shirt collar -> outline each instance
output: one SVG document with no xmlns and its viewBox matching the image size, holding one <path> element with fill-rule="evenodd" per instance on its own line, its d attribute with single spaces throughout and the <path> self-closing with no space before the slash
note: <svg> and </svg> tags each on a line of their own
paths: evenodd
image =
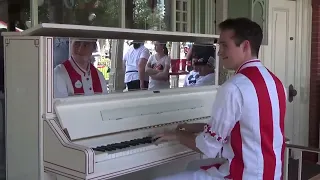
<svg viewBox="0 0 320 180">
<path fill-rule="evenodd" d="M 83 75 L 90 74 L 90 64 L 88 64 L 87 70 L 82 69 L 74 59 L 72 56 L 71 56 L 69 60 L 70 60 L 71 64 L 76 71 L 80 74 L 82 75 L 83 73 Z"/>
<path fill-rule="evenodd" d="M 262 64 L 260 60 L 258 59 L 251 59 L 253 60 L 249 60 L 243 63 L 238 69 L 235 73 L 236 74 L 238 73 L 243 69 L 247 67 L 258 66 L 262 66 Z"/>
</svg>

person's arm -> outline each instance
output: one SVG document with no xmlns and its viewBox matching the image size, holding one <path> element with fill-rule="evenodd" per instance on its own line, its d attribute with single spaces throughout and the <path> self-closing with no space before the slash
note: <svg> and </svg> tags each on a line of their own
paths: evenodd
<svg viewBox="0 0 320 180">
<path fill-rule="evenodd" d="M 60 64 L 54 68 L 54 78 L 53 76 L 54 82 L 54 98 L 63 98 L 68 97 L 68 92 L 66 80 L 64 78 L 62 74 L 62 69 L 61 69 L 63 65 Z"/>
<path fill-rule="evenodd" d="M 163 141 L 174 140 L 178 140 L 182 144 L 186 146 L 195 151 L 200 152 L 204 154 L 210 158 L 215 158 L 220 151 L 224 144 L 227 140 L 230 135 L 232 130 L 237 122 L 240 118 L 241 114 L 241 110 L 243 102 L 242 96 L 239 89 L 233 84 L 229 83 L 219 89 L 219 91 L 216 96 L 212 110 L 212 114 L 210 123 L 206 124 L 204 128 L 204 131 L 197 135 L 184 131 L 177 131 L 173 134 L 167 134 L 156 136 L 156 144 Z"/>
<path fill-rule="evenodd" d="M 145 75 L 145 68 L 150 55 L 149 51 L 148 49 L 144 49 L 142 53 L 141 54 L 140 59 L 138 65 L 138 69 L 140 84 L 140 89 L 143 89 L 147 87 L 144 87 Z"/>
<path fill-rule="evenodd" d="M 196 82 L 194 86 L 203 86 L 210 85 L 214 85 L 215 77 L 214 75 L 207 75 L 207 76 L 199 78 Z"/>
<path fill-rule="evenodd" d="M 195 140 L 196 148 L 198 149 L 209 158 L 215 158 L 220 151 L 223 146 L 227 141 L 234 127 L 241 117 L 243 102 L 243 98 L 241 93 L 237 86 L 231 83 L 228 83 L 221 87 L 218 92 L 216 96 L 215 102 L 212 109 L 211 122 L 206 125 L 203 132 L 197 135 Z"/>
<path fill-rule="evenodd" d="M 189 49 L 187 55 L 186 54 L 186 59 L 190 61 L 192 60 L 192 52 L 193 44 Z"/>
<path fill-rule="evenodd" d="M 160 72 L 156 74 L 151 76 L 152 79 L 159 80 L 164 80 L 164 81 L 169 79 L 170 62 L 170 58 L 168 57 L 166 57 L 165 61 L 165 65 L 163 71 Z"/>
<path fill-rule="evenodd" d="M 153 75 L 157 74 L 159 71 L 157 71 L 157 70 L 152 68 L 151 65 L 153 64 L 151 64 L 154 57 L 155 59 L 154 55 L 151 55 L 149 58 L 149 59 L 146 65 L 145 70 L 146 74 L 150 76 Z"/>
<path fill-rule="evenodd" d="M 126 72 L 126 64 L 128 53 L 128 52 L 124 55 L 122 63 L 123 72 Z"/>
</svg>

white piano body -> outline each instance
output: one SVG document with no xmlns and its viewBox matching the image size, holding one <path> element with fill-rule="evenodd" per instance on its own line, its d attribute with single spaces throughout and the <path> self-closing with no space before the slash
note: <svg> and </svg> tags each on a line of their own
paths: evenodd
<svg viewBox="0 0 320 180">
<path fill-rule="evenodd" d="M 211 86 L 198 88 L 195 92 L 193 88 L 166 90 L 159 93 L 147 92 L 138 92 L 123 94 L 112 94 L 99 96 L 85 97 L 78 97 L 56 100 L 54 106 L 56 114 L 55 118 L 46 119 L 44 123 L 44 170 L 47 172 L 67 177 L 73 179 L 106 179 L 115 177 L 178 160 L 189 156 L 196 155 L 197 153 L 180 144 L 173 142 L 167 142 L 157 145 L 153 144 L 150 139 L 146 138 L 161 132 L 175 128 L 178 123 L 193 123 L 206 122 L 210 116 L 212 103 L 215 97 L 216 89 Z M 69 136 L 63 131 L 66 127 Z"/>
<path fill-rule="evenodd" d="M 142 175 L 143 179 L 151 179 L 156 176 L 183 170 L 188 161 L 200 158 L 200 155 L 181 145 L 173 142 L 161 144 L 157 146 L 151 143 L 148 137 L 175 127 L 179 123 L 187 122 L 192 123 L 207 121 L 210 115 L 210 111 L 218 87 L 215 86 L 169 89 L 156 93 L 149 91 L 133 92 L 83 97 L 73 97 L 62 99 L 53 99 L 53 37 L 70 37 L 140 39 L 147 39 L 154 40 L 159 39 L 178 42 L 183 41 L 206 42 L 216 39 L 215 35 L 201 35 L 185 33 L 122 29 L 118 28 L 106 28 L 90 26 L 46 24 L 18 33 L 4 33 L 5 43 L 5 90 L 6 105 L 5 109 L 6 133 L 6 180 L 45 180 L 48 174 L 59 180 L 99 180 L 127 176 L 136 177 L 129 173 L 148 172 Z M 169 172 L 161 172 L 165 168 Z"/>
</svg>

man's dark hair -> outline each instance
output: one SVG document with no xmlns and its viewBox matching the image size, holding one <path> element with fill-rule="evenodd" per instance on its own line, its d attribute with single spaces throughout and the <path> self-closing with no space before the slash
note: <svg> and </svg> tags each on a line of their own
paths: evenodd
<svg viewBox="0 0 320 180">
<path fill-rule="evenodd" d="M 262 30 L 260 26 L 255 22 L 254 22 L 247 18 L 236 18 L 234 19 L 228 19 L 224 21 L 219 24 L 219 29 L 222 31 L 229 30 L 233 30 L 234 32 L 234 36 L 233 38 L 236 45 L 239 46 L 243 41 L 248 40 L 250 43 L 252 54 L 253 56 L 257 56 L 258 57 L 259 52 L 263 37 Z"/>
</svg>

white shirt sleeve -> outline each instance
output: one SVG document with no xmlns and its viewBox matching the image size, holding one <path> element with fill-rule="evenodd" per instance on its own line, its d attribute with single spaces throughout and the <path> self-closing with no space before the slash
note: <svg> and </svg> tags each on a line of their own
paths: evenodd
<svg viewBox="0 0 320 180">
<path fill-rule="evenodd" d="M 215 78 L 214 74 L 207 74 L 209 75 L 200 78 L 196 81 L 195 86 L 199 86 L 210 85 L 214 85 Z"/>
<path fill-rule="evenodd" d="M 129 52 L 126 52 L 123 57 L 123 62 L 127 61 L 128 55 Z"/>
<path fill-rule="evenodd" d="M 64 78 L 62 74 L 63 72 L 61 68 L 62 68 L 62 65 L 60 64 L 54 68 L 54 78 L 53 76 L 54 82 L 54 98 L 63 98 L 68 97 L 68 92 L 66 80 Z"/>
<path fill-rule="evenodd" d="M 147 48 L 143 49 L 143 50 L 140 56 L 140 59 L 144 59 L 143 58 L 148 60 L 150 56 L 150 53 L 148 49 Z"/>
<path fill-rule="evenodd" d="M 230 82 L 221 86 L 217 93 L 216 98 L 213 105 L 211 119 L 209 123 L 204 127 L 204 131 L 196 137 L 196 145 L 199 150 L 203 153 L 210 158 L 215 158 L 220 151 L 223 146 L 223 144 L 227 142 L 229 138 L 231 132 L 237 122 L 240 118 L 242 110 L 243 100 L 241 93 L 237 86 Z"/>
</svg>

